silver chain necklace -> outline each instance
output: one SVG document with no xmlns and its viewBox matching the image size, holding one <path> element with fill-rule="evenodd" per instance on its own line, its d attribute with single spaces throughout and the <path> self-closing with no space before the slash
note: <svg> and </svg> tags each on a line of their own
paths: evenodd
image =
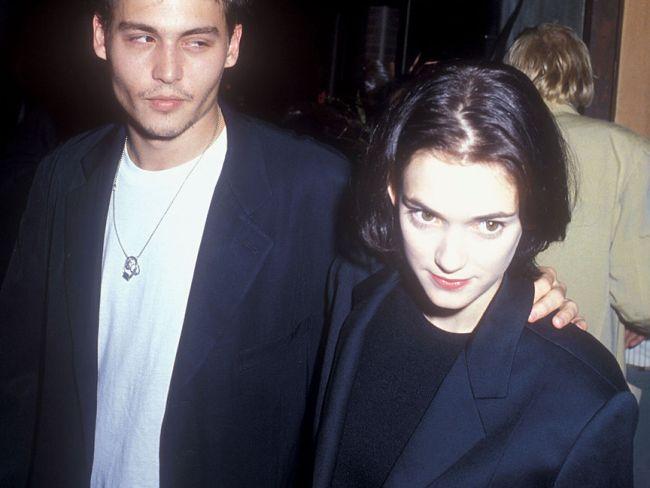
<svg viewBox="0 0 650 488">
<path fill-rule="evenodd" d="M 220 117 L 211 140 L 186 175 L 161 216 L 140 251 L 135 255 L 130 255 L 126 251 L 118 232 L 116 220 L 116 199 L 117 181 L 120 169 L 123 162 L 127 156 L 128 138 L 126 138 L 124 147 L 113 182 L 112 191 L 112 214 L 113 226 L 118 243 L 126 259 L 122 271 L 122 277 L 127 281 L 140 274 L 141 270 L 138 260 L 145 250 L 163 221 L 178 196 L 189 178 L 201 161 L 206 152 L 215 140 L 215 135 L 219 129 L 221 119 Z"/>
</svg>

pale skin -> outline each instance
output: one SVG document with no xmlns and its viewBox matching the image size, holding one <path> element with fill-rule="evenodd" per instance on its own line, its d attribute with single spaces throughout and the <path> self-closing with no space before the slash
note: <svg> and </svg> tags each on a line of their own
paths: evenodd
<svg viewBox="0 0 650 488">
<path fill-rule="evenodd" d="M 503 274 L 512 258 L 521 234 L 516 189 L 507 176 L 496 165 L 481 165 L 451 164 L 427 152 L 416 153 L 402 176 L 403 187 L 398 191 L 389 184 L 387 193 L 398 211 L 406 260 L 430 301 L 438 308 L 425 312 L 428 319 L 438 327 L 451 332 L 469 332 L 475 327 L 484 310 L 498 288 Z M 561 305 L 560 310 L 552 321 L 557 328 L 573 321 L 584 327 L 584 321 L 578 317 L 576 304 L 564 298 L 566 289 L 563 284 L 557 282 L 554 270 L 546 268 L 535 284 L 535 303 L 529 321 L 541 318 Z M 437 283 L 438 279 L 447 280 L 442 288 Z M 435 316 L 437 309 L 444 312 Z"/>
<path fill-rule="evenodd" d="M 625 344 L 626 348 L 632 348 L 643 342 L 648 339 L 648 335 L 645 335 L 630 329 L 626 328 L 625 333 Z"/>
<path fill-rule="evenodd" d="M 224 69 L 234 66 L 237 62 L 243 26 L 237 24 L 229 35 L 221 3 L 215 0 L 119 0 L 114 10 L 109 32 L 96 15 L 93 19 L 93 45 L 96 55 L 110 64 L 113 77 L 113 86 L 117 99 L 128 115 L 129 154 L 136 164 L 146 170 L 164 170 L 184 163 L 198 156 L 218 134 L 219 127 L 223 127 L 223 121 L 217 101 L 219 87 Z M 565 299 L 566 290 L 552 268 L 542 268 L 542 277 L 535 282 L 535 301 L 529 321 L 534 321 L 559 308 L 553 320 L 554 326 L 561 327 L 572 322 L 583 328 L 587 326 L 579 316 L 576 303 Z"/>
<path fill-rule="evenodd" d="M 115 6 L 109 32 L 96 15 L 93 20 L 93 44 L 96 55 L 111 65 L 114 94 L 129 117 L 127 127 L 129 142 L 129 154 L 143 170 L 163 170 L 179 165 L 200 155 L 223 127 L 223 121 L 217 99 L 223 70 L 237 63 L 242 32 L 242 25 L 236 25 L 230 36 L 221 3 L 215 0 L 119 0 Z"/>
</svg>

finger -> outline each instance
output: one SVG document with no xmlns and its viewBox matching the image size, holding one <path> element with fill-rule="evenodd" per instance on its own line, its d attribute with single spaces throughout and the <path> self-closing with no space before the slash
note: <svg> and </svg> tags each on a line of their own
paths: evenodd
<svg viewBox="0 0 650 488">
<path fill-rule="evenodd" d="M 576 303 L 571 300 L 565 299 L 558 311 L 555 315 L 552 320 L 553 325 L 557 328 L 561 328 L 564 327 L 578 318 L 578 308 Z"/>
<path fill-rule="evenodd" d="M 556 270 L 553 267 L 549 266 L 540 266 L 539 269 L 543 275 L 545 275 L 549 277 L 549 281 L 551 282 L 552 286 L 554 286 L 558 283 Z"/>
<path fill-rule="evenodd" d="M 631 348 L 635 347 L 639 344 L 643 342 L 645 338 L 642 336 L 636 336 L 638 337 L 631 338 L 628 343 L 627 348 Z"/>
<path fill-rule="evenodd" d="M 565 299 L 565 290 L 561 287 L 557 286 L 552 288 L 544 295 L 540 299 L 534 303 L 529 318 L 529 322 L 533 322 L 548 315 L 553 311 L 563 306 Z M 574 314 L 568 319 L 570 320 L 576 314 Z"/>
<path fill-rule="evenodd" d="M 541 273 L 540 277 L 534 282 L 534 302 L 538 301 L 550 291 L 557 282 L 556 278 L 556 274 L 553 268 L 547 267 L 540 267 L 539 269 Z"/>
<path fill-rule="evenodd" d="M 578 316 L 571 321 L 571 322 L 579 328 L 585 331 L 589 330 L 588 329 L 588 324 L 586 320 L 582 317 Z"/>
</svg>

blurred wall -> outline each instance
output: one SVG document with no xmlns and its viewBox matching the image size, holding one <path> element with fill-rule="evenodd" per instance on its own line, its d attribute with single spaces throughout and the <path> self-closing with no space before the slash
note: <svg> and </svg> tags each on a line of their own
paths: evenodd
<svg viewBox="0 0 650 488">
<path fill-rule="evenodd" d="M 572 0 L 568 1 L 564 0 L 526 0 L 523 4 L 520 13 L 509 37 L 507 45 L 509 46 L 520 32 L 525 28 L 534 26 L 540 23 L 551 22 L 557 23 L 568 26 L 575 30 L 579 36 L 583 36 L 583 31 L 585 7 L 585 0 Z M 518 4 L 518 0 L 502 0 L 500 14 L 500 25 L 503 27 Z"/>
<path fill-rule="evenodd" d="M 650 0 L 625 0 L 623 11 L 623 22 L 616 103 L 616 122 L 650 138 Z"/>
</svg>

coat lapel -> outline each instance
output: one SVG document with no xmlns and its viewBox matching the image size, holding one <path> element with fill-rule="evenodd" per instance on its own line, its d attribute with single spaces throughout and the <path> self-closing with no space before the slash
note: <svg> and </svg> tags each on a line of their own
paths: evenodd
<svg viewBox="0 0 650 488">
<path fill-rule="evenodd" d="M 428 323 L 403 286 L 394 289 L 384 300 L 367 328 L 360 361 L 347 409 L 344 431 L 339 448 L 339 459 L 336 466 L 333 486 L 382 486 L 437 391 L 442 381 L 460 353 L 462 346 L 461 342 L 455 343 L 442 332 L 435 329 Z M 370 422 L 368 412 L 372 412 Z"/>
<path fill-rule="evenodd" d="M 425 486 L 433 483 L 487 435 L 485 419 L 478 400 L 506 398 L 508 394 L 512 365 L 521 333 L 526 323 L 533 297 L 533 284 L 528 280 L 513 278 L 506 275 L 497 294 L 488 307 L 478 325 L 474 336 L 445 379 L 429 408 L 387 480 L 386 487 Z"/>
<path fill-rule="evenodd" d="M 112 128 L 102 139 L 82 160 L 83 183 L 66 196 L 65 248 L 65 272 L 66 296 L 73 343 L 73 359 L 82 417 L 88 462 L 92 461 L 96 412 L 97 380 L 97 343 L 103 247 L 106 218 L 110 199 L 112 183 L 123 146 L 125 134 L 123 130 Z"/>
<path fill-rule="evenodd" d="M 255 279 L 273 245 L 273 241 L 255 221 L 255 213 L 272 195 L 265 171 L 263 151 L 253 132 L 248 129 L 247 121 L 224 109 L 228 133 L 228 148 L 222 171 L 211 202 L 198 255 L 170 389 L 170 398 L 193 377 L 221 337 L 231 337 L 238 325 L 231 319 Z"/>
<path fill-rule="evenodd" d="M 485 437 L 485 432 L 473 395 L 466 365 L 466 356 L 464 351 L 458 358 L 437 392 L 436 396 L 394 467 L 384 486 L 388 487 L 425 486 L 437 478 L 458 460 L 478 442 Z"/>
<path fill-rule="evenodd" d="M 314 470 L 314 488 L 326 488 L 330 486 L 334 472 L 346 415 L 347 406 L 365 336 L 367 326 L 384 298 L 395 286 L 397 276 L 393 275 L 387 280 L 377 284 L 374 275 L 355 287 L 353 295 L 353 309 L 343 325 L 340 332 L 330 379 L 327 384 L 317 436 L 317 451 Z"/>
</svg>

